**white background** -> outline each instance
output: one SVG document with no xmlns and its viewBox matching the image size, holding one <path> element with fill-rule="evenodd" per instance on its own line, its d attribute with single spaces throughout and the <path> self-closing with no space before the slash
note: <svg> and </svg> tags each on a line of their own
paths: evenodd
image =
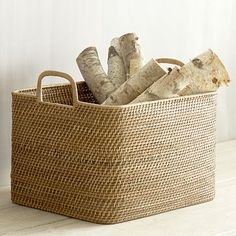
<svg viewBox="0 0 236 236">
<path fill-rule="evenodd" d="M 38 74 L 47 69 L 61 70 L 70 74 L 77 80 L 82 80 L 75 60 L 80 51 L 86 47 L 93 45 L 97 47 L 103 64 L 106 69 L 107 49 L 112 38 L 128 32 L 136 32 L 139 36 L 146 59 L 161 57 L 175 57 L 186 62 L 209 48 L 213 49 L 223 61 L 232 79 L 231 85 L 227 88 L 223 88 L 219 91 L 218 102 L 217 133 L 217 140 L 222 141 L 236 138 L 235 124 L 236 120 L 235 91 L 236 86 L 234 82 L 236 75 L 235 61 L 236 57 L 236 1 L 231 0 L 121 0 L 0 0 L 0 186 L 9 184 L 10 159 L 11 151 L 11 91 L 21 88 L 35 87 Z"/>
</svg>

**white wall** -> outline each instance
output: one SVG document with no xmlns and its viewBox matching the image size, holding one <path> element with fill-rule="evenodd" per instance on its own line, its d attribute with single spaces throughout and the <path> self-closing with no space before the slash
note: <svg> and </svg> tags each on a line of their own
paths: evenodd
<svg viewBox="0 0 236 236">
<path fill-rule="evenodd" d="M 10 157 L 11 127 L 11 96 L 10 92 L 16 89 L 35 86 L 38 74 L 45 69 L 61 70 L 71 74 L 79 81 L 81 77 L 76 65 L 75 59 L 79 52 L 87 46 L 94 45 L 98 48 L 102 62 L 105 68 L 106 62 L 107 48 L 111 39 L 124 33 L 135 31 L 140 37 L 146 59 L 153 57 L 177 57 L 185 62 L 207 49 L 211 48 L 218 54 L 225 64 L 233 80 L 236 76 L 236 69 L 234 65 L 236 56 L 236 0 L 177 0 L 173 1 L 153 0 L 0 0 L 0 138 L 0 185 L 9 184 Z M 235 122 L 236 118 L 236 109 L 234 102 L 236 96 L 234 92 L 236 86 L 233 81 L 229 88 L 220 90 L 218 98 L 217 137 L 219 141 L 236 138 Z"/>
</svg>

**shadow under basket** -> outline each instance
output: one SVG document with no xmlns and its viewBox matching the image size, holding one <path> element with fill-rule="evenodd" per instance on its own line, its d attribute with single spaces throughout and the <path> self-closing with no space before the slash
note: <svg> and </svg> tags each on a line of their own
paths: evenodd
<svg viewBox="0 0 236 236">
<path fill-rule="evenodd" d="M 212 200 L 215 193 L 215 142 L 216 120 L 216 93 L 208 93 L 129 105 L 117 106 L 110 106 L 98 105 L 85 82 L 77 82 L 75 91 L 71 84 L 50 86 L 43 88 L 19 90 L 12 93 L 13 105 L 11 192 L 12 201 L 15 203 L 84 220 L 92 222 L 108 224 L 121 222 L 156 214 Z M 76 95 L 79 101 L 72 103 Z"/>
</svg>

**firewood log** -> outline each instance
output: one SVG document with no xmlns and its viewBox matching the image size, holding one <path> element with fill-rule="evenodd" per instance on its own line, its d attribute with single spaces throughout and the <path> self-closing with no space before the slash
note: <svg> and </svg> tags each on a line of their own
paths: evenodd
<svg viewBox="0 0 236 236">
<path fill-rule="evenodd" d="M 135 74 L 124 83 L 107 98 L 102 104 L 105 105 L 121 105 L 129 103 L 131 101 L 141 93 L 156 80 L 161 77 L 166 73 L 159 65 L 154 59 L 152 59 L 137 73 Z"/>
<path fill-rule="evenodd" d="M 120 45 L 119 38 L 116 38 L 112 39 L 109 49 L 108 56 L 108 77 L 113 83 L 116 87 L 118 87 L 123 83 L 126 81 L 126 74 L 123 60 L 121 54 L 120 49 Z"/>
<path fill-rule="evenodd" d="M 134 33 L 127 33 L 119 38 L 121 55 L 122 55 L 126 73 L 127 79 L 136 73 L 142 68 L 143 64 L 143 58 L 141 53 L 141 49 L 139 44 L 137 35 Z"/>
<path fill-rule="evenodd" d="M 175 67 L 169 74 L 164 76 L 160 79 L 155 82 L 141 94 L 131 102 L 131 104 L 140 102 L 151 101 L 165 98 L 169 98 L 187 95 L 215 91 L 222 85 L 227 85 L 230 81 L 229 76 L 224 66 L 216 54 L 211 50 L 209 50 L 195 58 L 185 65 L 179 69 Z"/>
<path fill-rule="evenodd" d="M 166 74 L 166 72 L 159 64 L 159 63 L 163 63 L 174 64 L 179 66 L 183 66 L 185 64 L 180 61 L 175 59 L 169 58 L 160 58 L 155 60 L 151 59 L 139 72 L 135 74 L 124 83 L 109 96 L 102 104 L 105 105 L 122 105 L 127 104 L 137 97 L 139 95 L 144 91 L 152 84 Z"/>
<path fill-rule="evenodd" d="M 130 102 L 140 94 L 154 82 L 166 74 L 166 72 L 157 62 L 164 63 L 176 64 L 182 67 L 183 63 L 177 60 L 168 58 L 161 58 L 156 60 L 152 59 L 137 73 L 135 74 L 110 95 L 102 104 L 107 105 L 120 105 L 127 104 Z"/>
<path fill-rule="evenodd" d="M 89 88 L 98 102 L 99 103 L 101 103 L 106 100 L 106 99 L 116 88 L 116 87 L 113 82 L 109 79 L 108 78 L 102 67 L 97 51 L 95 47 L 88 47 L 81 52 L 77 58 L 76 61 L 81 73 Z"/>
</svg>

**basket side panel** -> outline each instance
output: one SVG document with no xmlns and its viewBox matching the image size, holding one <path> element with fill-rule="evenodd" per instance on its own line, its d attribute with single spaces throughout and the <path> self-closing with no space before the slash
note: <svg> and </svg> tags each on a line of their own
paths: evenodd
<svg viewBox="0 0 236 236">
<path fill-rule="evenodd" d="M 157 103 L 150 103 L 145 106 L 133 107 L 133 111 L 129 110 L 123 117 L 126 122 L 123 128 L 123 133 L 124 141 L 122 146 L 127 164 L 123 170 L 123 175 L 127 177 L 124 181 L 126 184 L 124 203 L 120 207 L 120 219 L 125 220 L 133 217 L 137 218 L 171 210 L 208 201 L 213 199 L 215 194 L 215 150 L 216 128 L 216 95 L 209 94 L 196 97 L 185 97 L 180 99 L 164 100 Z"/>
<path fill-rule="evenodd" d="M 11 172 L 12 200 L 16 203 L 74 217 L 97 222 L 101 219 L 105 221 L 107 216 L 101 216 L 101 212 L 118 200 L 111 198 L 106 194 L 112 191 L 113 186 L 116 182 L 119 175 L 119 164 L 120 162 L 116 156 L 120 156 L 120 150 L 122 135 L 122 128 L 113 129 L 110 125 L 117 119 L 122 120 L 122 112 L 116 111 L 112 113 L 99 109 L 95 111 L 93 107 L 85 106 L 75 108 L 46 103 L 38 103 L 35 97 L 32 97 L 13 94 L 13 112 L 12 117 L 13 121 L 12 132 L 12 168 Z"/>
</svg>

